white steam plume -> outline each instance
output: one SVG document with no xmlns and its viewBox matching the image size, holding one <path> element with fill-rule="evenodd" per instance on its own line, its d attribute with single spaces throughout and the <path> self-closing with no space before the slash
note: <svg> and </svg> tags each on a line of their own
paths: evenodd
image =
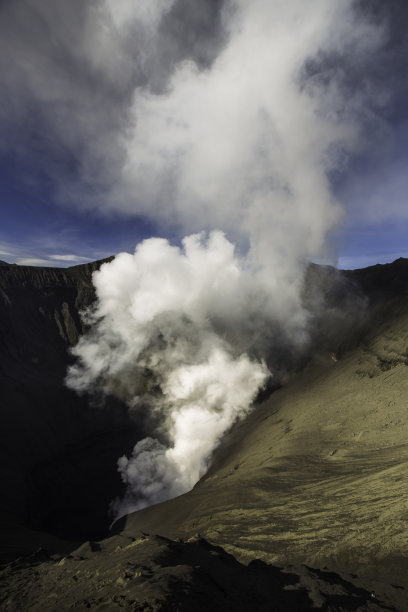
<svg viewBox="0 0 408 612">
<path fill-rule="evenodd" d="M 133 255 L 122 253 L 93 275 L 99 302 L 87 321 L 93 324 L 91 332 L 80 340 L 73 352 L 80 359 L 69 371 L 68 384 L 79 391 L 96 387 L 120 397 L 134 410 L 150 409 L 159 420 L 158 434 L 161 440 L 148 438 L 136 444 L 131 459 L 121 458 L 118 465 L 123 479 L 129 486 L 124 500 L 116 503 L 115 511 L 121 514 L 184 492 L 192 487 L 205 470 L 209 456 L 223 434 L 235 420 L 246 414 L 254 397 L 267 378 L 268 371 L 264 364 L 252 360 L 240 350 L 240 343 L 251 341 L 251 337 L 244 337 L 243 315 L 262 316 L 264 294 L 256 298 L 253 274 L 234 255 L 233 245 L 219 232 L 213 232 L 206 242 L 204 236 L 194 235 L 183 240 L 183 251 L 162 239 L 149 239 L 140 244 Z M 241 330 L 243 337 L 234 339 Z"/>
<path fill-rule="evenodd" d="M 224 5 L 223 20 L 228 39 L 210 68 L 201 71 L 191 59 L 176 64 L 163 90 L 158 93 L 147 87 L 136 87 L 129 112 L 132 123 L 122 144 L 127 156 L 117 182 L 102 206 L 151 216 L 163 227 L 176 224 L 189 232 L 220 228 L 246 245 L 248 240 L 258 259 L 265 263 L 272 256 L 275 267 L 297 265 L 299 259 L 310 258 L 323 250 L 326 233 L 339 219 L 340 211 L 332 197 L 328 174 L 344 162 L 344 151 L 355 147 L 359 141 L 361 120 L 368 114 L 367 93 L 363 79 L 358 88 L 345 89 L 347 63 L 363 64 L 380 42 L 379 30 L 356 18 L 351 1 L 297 0 L 286 2 L 279 0 L 232 0 Z M 314 70 L 307 71 L 306 62 L 317 61 Z"/>
<path fill-rule="evenodd" d="M 97 387 L 126 401 L 131 409 L 150 409 L 159 423 L 153 438 L 138 442 L 130 459 L 120 458 L 119 467 L 128 489 L 125 499 L 115 507 L 119 514 L 179 493 L 193 486 L 224 431 L 245 412 L 268 374 L 263 358 L 271 370 L 271 340 L 302 348 L 307 341 L 307 317 L 300 300 L 305 263 L 324 252 L 326 237 L 342 215 L 331 193 L 329 175 L 344 163 L 344 153 L 359 145 L 360 127 L 368 112 L 365 82 L 358 88 L 348 89 L 344 70 L 350 60 L 361 67 L 381 41 L 381 31 L 357 18 L 351 0 L 251 0 L 230 0 L 223 4 L 222 19 L 226 36 L 217 56 L 203 67 L 193 58 L 174 63 L 157 84 L 153 77 L 134 88 L 127 114 L 131 121 L 115 142 L 123 154 L 124 163 L 114 171 L 115 179 L 97 197 L 84 200 L 90 205 L 149 216 L 162 226 L 209 233 L 185 237 L 182 250 L 161 239 L 149 239 L 138 246 L 134 255 L 122 254 L 94 275 L 98 303 L 88 318 L 93 327 L 74 350 L 79 362 L 69 372 L 68 383 L 80 391 Z M 129 31 L 129 15 L 134 14 L 136 24 L 147 24 L 148 42 L 141 55 L 145 74 L 158 66 L 154 51 L 165 16 L 177 3 L 161 1 L 153 11 L 150 3 L 142 2 L 140 15 L 136 4 L 123 1 L 119 4 L 108 2 L 104 6 L 119 30 Z M 223 232 L 239 243 L 240 259 Z M 101 139 L 99 159 L 109 159 Z M 87 181 L 98 181 L 89 171 Z"/>
</svg>

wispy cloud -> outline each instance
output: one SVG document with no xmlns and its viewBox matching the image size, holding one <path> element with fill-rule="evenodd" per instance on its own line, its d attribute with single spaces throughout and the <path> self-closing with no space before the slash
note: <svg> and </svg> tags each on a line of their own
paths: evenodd
<svg viewBox="0 0 408 612">
<path fill-rule="evenodd" d="M 66 262 L 75 262 L 86 261 L 87 259 L 86 257 L 78 255 L 72 254 L 63 254 L 59 255 L 55 254 L 49 255 L 49 260 L 54 260 Z"/>
<path fill-rule="evenodd" d="M 17 259 L 15 263 L 19 265 L 32 266 L 47 266 L 49 262 L 45 259 L 37 258 L 33 258 L 27 257 L 29 258 L 25 258 Z"/>
<path fill-rule="evenodd" d="M 73 265 L 95 260 L 102 257 L 99 252 L 92 252 L 85 256 L 75 252 L 57 254 L 50 252 L 53 246 L 52 244 L 47 249 L 47 246 L 37 244 L 36 242 L 20 244 L 16 243 L 12 244 L 4 241 L 0 243 L 0 259 L 7 261 L 9 263 L 15 263 L 19 265 L 55 267 L 65 267 L 68 265 Z"/>
</svg>

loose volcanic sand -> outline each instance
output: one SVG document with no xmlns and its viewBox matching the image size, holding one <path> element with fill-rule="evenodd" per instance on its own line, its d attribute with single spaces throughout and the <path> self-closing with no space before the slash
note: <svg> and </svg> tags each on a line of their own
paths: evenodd
<svg viewBox="0 0 408 612">
<path fill-rule="evenodd" d="M 338 360 L 335 354 L 310 366 L 285 388 L 277 392 L 229 434 L 216 454 L 212 467 L 206 477 L 188 494 L 127 517 L 124 533 L 135 535 L 139 529 L 185 538 L 198 531 L 208 540 L 222 546 L 245 564 L 256 557 L 273 564 L 301 563 L 356 574 L 368 589 L 376 590 L 401 609 L 408 609 L 408 380 L 407 373 L 408 315 L 390 310 L 389 317 L 358 348 Z"/>
</svg>

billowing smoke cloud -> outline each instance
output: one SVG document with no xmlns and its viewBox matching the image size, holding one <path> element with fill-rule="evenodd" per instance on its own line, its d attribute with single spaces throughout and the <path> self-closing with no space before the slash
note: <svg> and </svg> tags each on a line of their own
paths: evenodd
<svg viewBox="0 0 408 612">
<path fill-rule="evenodd" d="M 219 2 L 215 0 L 193 3 L 188 0 L 91 0 L 87 3 L 80 0 L 17 0 L 0 3 L 0 125 L 2 132 L 0 154 L 5 155 L 11 170 L 17 159 L 20 179 L 24 169 L 28 181 L 47 182 L 54 199 L 71 207 L 98 208 L 102 213 L 105 206 L 114 204 L 112 189 L 116 188 L 127 159 L 127 144 L 133 121 L 133 96 L 140 88 L 156 93 L 163 90 L 176 64 L 190 57 L 202 70 L 210 65 L 218 51 L 223 37 L 217 9 Z"/>
<path fill-rule="evenodd" d="M 268 372 L 264 364 L 249 358 L 243 351 L 243 345 L 255 342 L 244 326 L 246 317 L 263 316 L 264 295 L 254 293 L 257 283 L 252 275 L 256 271 L 245 268 L 245 263 L 235 257 L 233 246 L 220 232 L 213 232 L 206 241 L 204 236 L 194 235 L 184 239 L 182 250 L 172 246 L 164 239 L 150 239 L 139 245 L 133 255 L 122 253 L 111 263 L 105 265 L 93 276 L 98 298 L 96 308 L 88 316 L 92 331 L 80 340 L 74 351 L 80 361 L 69 370 L 68 383 L 79 391 L 94 387 L 118 396 L 133 410 L 148 410 L 157 416 L 157 439 L 147 438 L 136 444 L 131 459 L 119 459 L 119 468 L 125 482 L 129 485 L 125 499 L 116 503 L 115 511 L 121 514 L 184 492 L 192 487 L 205 470 L 210 455 L 222 435 L 236 419 L 246 414 L 254 397 L 267 378 Z"/>
<path fill-rule="evenodd" d="M 209 457 L 222 436 L 232 423 L 246 414 L 257 390 L 266 378 L 266 368 L 252 362 L 244 355 L 234 360 L 224 347 L 218 347 L 216 342 L 206 361 L 189 366 L 183 365 L 173 370 L 171 362 L 167 364 L 169 372 L 162 385 L 165 401 L 157 402 L 167 417 L 167 435 L 170 446 L 163 445 L 155 439 L 147 438 L 137 443 L 130 459 L 123 457 L 119 460 L 119 470 L 128 487 L 125 499 L 115 503 L 115 509 L 121 514 L 125 511 L 134 510 L 175 496 L 191 489 L 206 470 Z"/>
<path fill-rule="evenodd" d="M 134 75 L 127 84 L 121 129 L 115 129 L 111 147 L 103 137 L 92 142 L 92 163 L 87 148 L 79 178 L 94 188 L 82 200 L 86 206 L 151 217 L 175 234 L 205 231 L 185 238 L 181 249 L 162 239 L 149 239 L 138 246 L 134 255 L 122 254 L 94 275 L 98 304 L 87 317 L 92 329 L 73 350 L 79 361 L 69 372 L 68 383 L 79 391 L 98 388 L 125 401 L 131 410 L 150 410 L 157 422 L 151 437 L 137 443 L 131 458 L 121 458 L 118 465 L 128 489 L 125 499 L 115 505 L 119 514 L 188 490 L 204 471 L 209 457 L 224 431 L 247 411 L 271 369 L 276 376 L 271 350 L 278 354 L 282 346 L 302 350 L 307 343 L 307 314 L 302 307 L 301 294 L 304 268 L 308 261 L 325 252 L 326 237 L 342 215 L 331 193 L 329 177 L 345 164 L 346 153 L 358 147 L 367 112 L 368 89 L 363 81 L 358 88 L 351 88 L 344 71 L 350 57 L 354 66 L 362 66 L 381 41 L 381 30 L 357 17 L 350 0 L 300 0 L 232 0 L 222 3 L 220 12 L 209 11 L 220 32 L 211 55 L 211 41 L 182 50 L 167 36 L 168 54 L 163 54 L 162 34 L 169 31 L 181 2 L 95 2 L 96 17 L 89 25 L 90 37 L 84 53 L 92 70 L 100 71 L 114 87 L 120 71 Z M 236 253 L 230 239 L 238 244 Z"/>
</svg>

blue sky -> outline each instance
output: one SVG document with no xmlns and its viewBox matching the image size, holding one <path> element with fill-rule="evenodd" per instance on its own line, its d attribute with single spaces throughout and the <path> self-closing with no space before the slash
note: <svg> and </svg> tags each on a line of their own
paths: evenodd
<svg viewBox="0 0 408 612">
<path fill-rule="evenodd" d="M 11 173 L 8 168 L 3 166 L 0 184 L 0 198 L 2 209 L 2 216 L 0 238 L 0 259 L 12 263 L 16 262 L 23 265 L 56 266 L 64 267 L 103 258 L 122 251 L 133 251 L 136 243 L 144 238 L 155 234 L 154 224 L 148 219 L 137 216 L 91 214 L 80 209 L 61 205 L 55 202 L 46 181 L 43 185 L 40 181 L 33 185 L 18 176 L 18 168 L 15 174 Z"/>
<path fill-rule="evenodd" d="M 154 102 L 163 95 L 176 67 L 193 61 L 196 72 L 210 72 L 227 45 L 228 24 L 222 11 L 229 2 L 203 1 L 198 9 L 185 1 L 157 2 L 158 9 L 141 15 L 130 0 L 100 1 L 87 8 L 81 3 L 18 0 L 0 5 L 0 83 L 3 93 L 0 105 L 0 126 L 3 138 L 0 148 L 0 259 L 21 264 L 65 266 L 101 258 L 124 250 L 132 251 L 139 240 L 158 234 L 178 241 L 186 230 L 200 231 L 199 215 L 191 216 L 188 207 L 180 213 L 176 203 L 165 213 L 178 169 L 167 163 L 166 172 L 174 172 L 164 188 L 151 195 L 156 178 L 156 161 L 145 162 L 147 179 L 130 181 L 125 171 L 135 156 L 134 146 L 126 147 L 127 133 L 134 128 L 134 97 L 143 87 Z M 330 179 L 332 192 L 347 214 L 330 231 L 329 263 L 338 259 L 339 267 L 352 268 L 392 261 L 400 256 L 408 257 L 407 154 L 408 125 L 407 4 L 404 0 L 385 2 L 373 1 L 356 3 L 359 16 L 370 24 L 371 46 L 364 61 L 355 62 L 346 49 L 325 51 L 311 58 L 305 54 L 304 63 L 314 78 L 329 79 L 344 88 L 344 98 L 355 96 L 359 109 L 347 125 L 362 126 L 358 144 L 347 151 Z M 137 139 L 162 154 L 154 129 Z M 178 157 L 178 149 L 167 144 L 163 155 Z M 203 214 L 203 229 L 208 229 L 210 221 Z M 214 218 L 229 227 L 222 216 L 213 214 Z M 321 10 L 317 0 L 310 10 Z M 139 104 L 148 119 L 150 112 Z M 188 114 L 192 123 L 197 115 Z M 178 218 L 183 213 L 188 222 Z M 126 187 L 121 186 L 125 175 Z"/>
</svg>

